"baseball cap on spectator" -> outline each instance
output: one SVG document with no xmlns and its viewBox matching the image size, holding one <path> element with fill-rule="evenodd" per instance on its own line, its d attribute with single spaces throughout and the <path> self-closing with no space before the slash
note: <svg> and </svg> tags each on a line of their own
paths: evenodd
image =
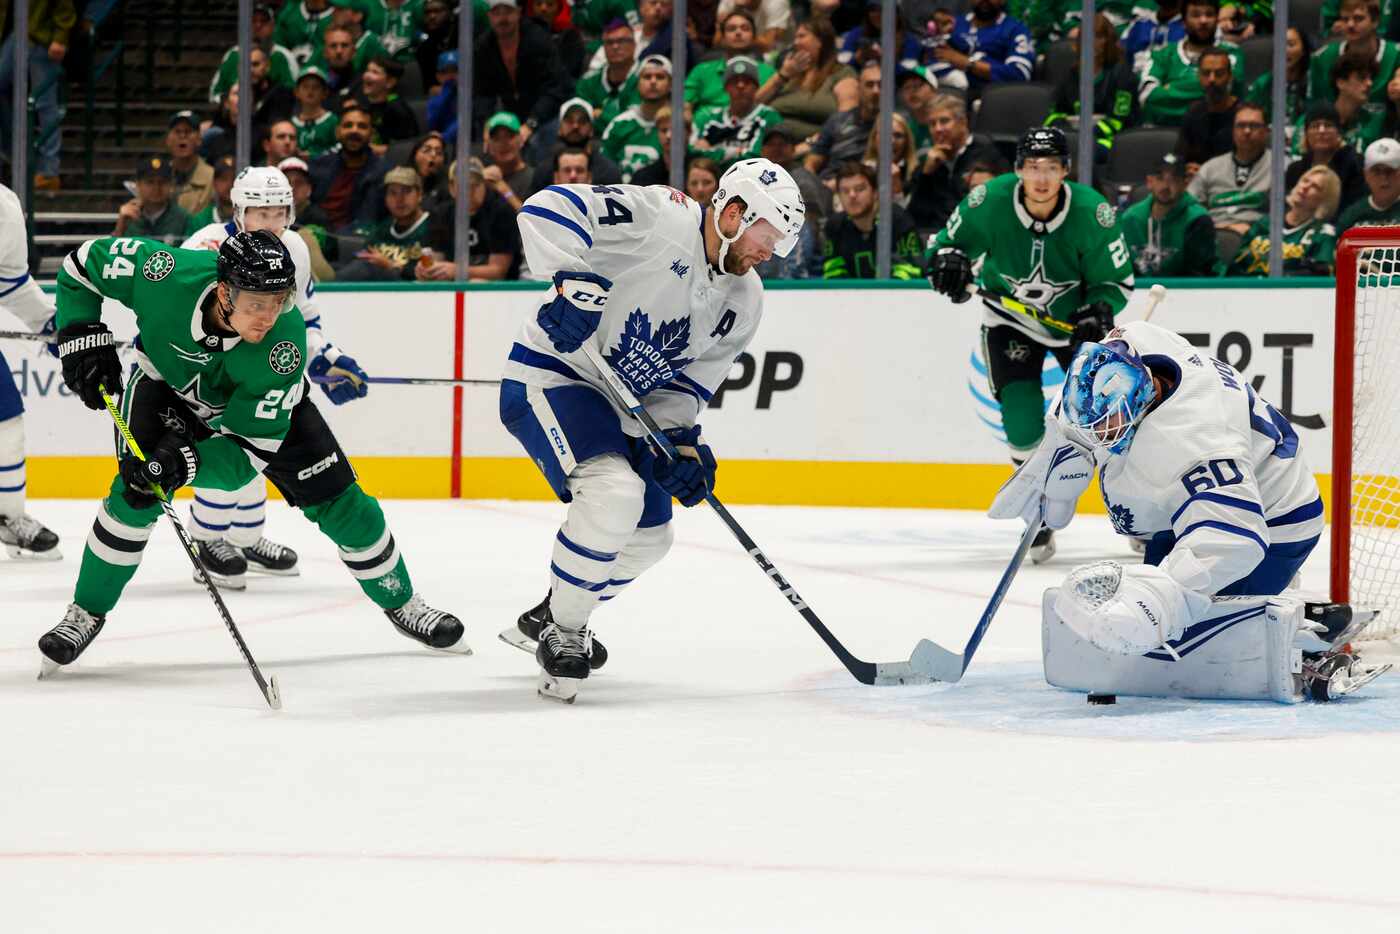
<svg viewBox="0 0 1400 934">
<path fill-rule="evenodd" d="M 436 71 L 457 71 L 459 68 L 459 59 L 457 50 L 449 50 L 440 53 L 436 62 Z"/>
<path fill-rule="evenodd" d="M 905 81 L 916 78 L 925 81 L 936 90 L 939 86 L 937 78 L 932 71 L 921 65 L 906 67 L 902 65 L 897 65 L 895 84 L 896 88 L 900 87 Z"/>
<path fill-rule="evenodd" d="M 277 168 L 285 174 L 294 171 L 299 171 L 305 174 L 309 175 L 309 166 L 304 160 L 298 157 L 292 156 L 282 160 L 277 164 Z"/>
<path fill-rule="evenodd" d="M 140 161 L 135 172 L 137 180 L 160 178 L 173 181 L 173 169 L 168 158 L 163 155 L 152 155 Z"/>
<path fill-rule="evenodd" d="M 275 19 L 275 12 L 270 4 L 264 3 L 259 3 L 254 6 L 253 12 L 253 16 L 263 15 L 271 19 Z"/>
<path fill-rule="evenodd" d="M 214 177 L 235 173 L 236 169 L 236 162 L 233 154 L 226 154 L 216 159 L 213 165 Z"/>
<path fill-rule="evenodd" d="M 313 64 L 308 64 L 302 68 L 296 80 L 297 84 L 308 78 L 314 78 L 320 81 L 325 86 L 329 89 L 329 83 L 325 72 L 320 66 Z"/>
<path fill-rule="evenodd" d="M 508 111 L 500 111 L 491 116 L 486 122 L 485 129 L 488 136 L 496 129 L 504 127 L 515 133 L 519 133 L 521 129 L 521 122 L 515 114 Z"/>
<path fill-rule="evenodd" d="M 169 118 L 168 125 L 168 129 L 173 129 L 177 124 L 182 123 L 188 124 L 193 129 L 198 131 L 199 127 L 199 120 L 193 111 L 187 109 L 176 112 Z"/>
<path fill-rule="evenodd" d="M 764 141 L 774 136 L 781 136 L 794 143 L 799 142 L 801 138 L 790 126 L 783 122 L 778 122 L 766 128 L 763 134 Z"/>
<path fill-rule="evenodd" d="M 384 177 L 384 183 L 386 187 L 390 185 L 400 185 L 417 189 L 421 189 L 421 183 L 418 174 L 414 169 L 407 166 L 398 166 L 389 170 Z"/>
<path fill-rule="evenodd" d="M 759 76 L 757 64 L 751 58 L 744 56 L 735 56 L 726 63 L 723 74 L 723 83 L 727 84 L 731 80 L 737 77 L 745 77 L 759 84 Z"/>
<path fill-rule="evenodd" d="M 1382 138 L 1373 142 L 1366 148 L 1364 158 L 1364 168 L 1368 170 L 1377 167 L 1384 167 L 1394 170 L 1400 169 L 1400 142 L 1389 138 Z"/>
<path fill-rule="evenodd" d="M 1174 153 L 1166 153 L 1158 164 L 1152 167 L 1147 174 L 1167 174 L 1185 178 L 1185 166 L 1181 159 Z"/>
<path fill-rule="evenodd" d="M 580 97 L 575 97 L 566 101 L 562 104 L 558 113 L 558 118 L 561 122 L 571 111 L 578 110 L 582 110 L 591 123 L 593 119 L 593 111 L 591 103 L 585 99 Z"/>
<path fill-rule="evenodd" d="M 646 57 L 641 60 L 638 70 L 639 72 L 648 67 L 659 67 L 665 70 L 668 75 L 673 74 L 672 64 L 669 59 L 661 55 L 654 54 Z"/>
<path fill-rule="evenodd" d="M 1338 129 L 1341 125 L 1341 118 L 1335 106 L 1326 101 L 1314 101 L 1307 109 L 1304 122 L 1305 128 L 1316 121 L 1325 120 Z"/>
<path fill-rule="evenodd" d="M 472 156 L 467 161 L 467 168 L 469 176 L 475 176 L 479 179 L 484 177 L 484 168 L 483 164 L 479 158 Z M 455 159 L 449 167 L 448 173 L 449 181 L 455 184 L 457 166 L 457 162 Z"/>
</svg>

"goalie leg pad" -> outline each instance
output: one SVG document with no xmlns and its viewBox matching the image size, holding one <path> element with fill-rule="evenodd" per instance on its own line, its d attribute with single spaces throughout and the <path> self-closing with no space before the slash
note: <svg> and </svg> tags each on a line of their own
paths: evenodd
<svg viewBox="0 0 1400 934">
<path fill-rule="evenodd" d="M 1052 686 L 1094 694 L 1205 699 L 1266 700 L 1290 704 L 1304 699 L 1301 688 L 1302 650 L 1294 645 L 1304 621 L 1303 604 L 1290 598 L 1254 596 L 1215 598 L 1207 617 L 1188 627 L 1170 643 L 1173 655 L 1162 649 L 1131 655 L 1099 648 L 1077 634 L 1055 611 L 1062 597 L 1061 587 L 1046 589 L 1042 601 L 1042 647 L 1045 678 Z"/>
</svg>

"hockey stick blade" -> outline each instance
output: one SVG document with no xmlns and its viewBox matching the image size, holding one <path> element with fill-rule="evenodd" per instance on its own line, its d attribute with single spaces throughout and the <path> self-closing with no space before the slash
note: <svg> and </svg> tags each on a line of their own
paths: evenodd
<svg viewBox="0 0 1400 934">
<path fill-rule="evenodd" d="M 933 678 L 915 669 L 912 656 L 910 662 L 872 663 L 855 657 L 832 633 L 769 559 L 712 491 L 704 496 L 707 503 L 757 565 L 857 681 L 864 684 L 884 686 L 929 683 Z M 590 344 L 586 343 L 581 348 L 618 400 L 640 423 L 652 444 L 671 461 L 679 460 L 681 455 L 653 418 L 622 379 Z"/>
</svg>

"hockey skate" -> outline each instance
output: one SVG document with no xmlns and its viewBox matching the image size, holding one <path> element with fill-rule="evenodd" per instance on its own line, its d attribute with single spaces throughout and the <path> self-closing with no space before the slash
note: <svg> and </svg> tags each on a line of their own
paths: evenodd
<svg viewBox="0 0 1400 934">
<path fill-rule="evenodd" d="M 520 615 L 516 627 L 503 630 L 498 637 L 506 643 L 531 654 L 536 652 L 542 628 L 553 623 L 553 619 L 549 604 L 548 593 L 541 603 Z M 589 656 L 590 669 L 597 671 L 607 662 L 608 652 L 602 643 L 595 637 L 591 640 L 591 652 Z"/>
<path fill-rule="evenodd" d="M 1369 664 L 1348 647 L 1324 653 L 1304 652 L 1301 677 L 1303 689 L 1313 701 L 1327 702 L 1355 692 L 1391 669 L 1393 664 Z"/>
<path fill-rule="evenodd" d="M 591 634 L 587 627 L 577 630 L 563 628 L 551 620 L 540 630 L 540 638 L 535 654 L 541 669 L 537 690 L 539 696 L 570 704 L 574 703 L 581 683 L 590 673 Z"/>
<path fill-rule="evenodd" d="M 1055 555 L 1056 547 L 1054 540 L 1054 531 L 1048 527 L 1042 526 L 1033 540 L 1029 553 L 1032 563 L 1039 565 L 1048 561 Z"/>
<path fill-rule="evenodd" d="M 59 560 L 62 556 L 57 547 L 59 539 L 56 534 L 28 515 L 23 514 L 18 516 L 0 516 L 0 540 L 12 559 L 51 560 Z"/>
<path fill-rule="evenodd" d="M 248 562 L 236 548 L 221 538 L 210 540 L 195 540 L 196 547 L 200 561 L 210 578 L 217 587 L 228 590 L 246 590 L 246 573 L 248 569 Z M 202 583 L 199 573 L 195 571 L 192 576 L 196 583 Z"/>
<path fill-rule="evenodd" d="M 265 537 L 261 537 L 253 546 L 238 549 L 245 560 L 248 571 L 256 573 L 278 576 L 299 576 L 298 554 L 289 547 L 273 542 Z"/>
<path fill-rule="evenodd" d="M 105 622 L 105 615 L 91 615 L 76 604 L 70 604 L 62 622 L 39 638 L 38 646 L 43 656 L 39 678 L 43 679 L 54 674 L 62 667 L 70 664 L 76 660 L 98 635 Z"/>
<path fill-rule="evenodd" d="M 385 610 L 385 614 L 400 633 L 430 648 L 445 652 L 468 655 L 473 653 L 464 639 L 464 627 L 461 621 L 451 613 L 430 608 L 419 595 L 414 594 L 407 603 L 397 609 Z"/>
</svg>

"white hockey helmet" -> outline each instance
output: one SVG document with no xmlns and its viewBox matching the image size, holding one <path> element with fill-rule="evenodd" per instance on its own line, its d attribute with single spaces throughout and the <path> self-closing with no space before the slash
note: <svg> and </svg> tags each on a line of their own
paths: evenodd
<svg viewBox="0 0 1400 934">
<path fill-rule="evenodd" d="M 794 247 L 805 219 L 805 203 L 796 183 L 783 167 L 763 157 L 738 161 L 724 172 L 712 200 L 713 223 L 721 241 L 718 265 L 722 269 L 729 246 L 740 238 L 748 228 L 760 220 L 768 220 L 777 230 L 780 236 L 773 251 L 782 258 L 788 256 Z M 746 205 L 739 229 L 733 238 L 725 236 L 719 227 L 719 217 L 730 202 L 738 199 Z"/>
<path fill-rule="evenodd" d="M 244 213 L 247 208 L 285 206 L 287 210 L 287 227 L 293 223 L 295 215 L 294 196 L 289 182 L 281 170 L 271 166 L 250 166 L 245 168 L 236 176 L 231 192 L 231 199 L 234 209 L 234 220 L 238 230 L 244 230 Z"/>
</svg>

